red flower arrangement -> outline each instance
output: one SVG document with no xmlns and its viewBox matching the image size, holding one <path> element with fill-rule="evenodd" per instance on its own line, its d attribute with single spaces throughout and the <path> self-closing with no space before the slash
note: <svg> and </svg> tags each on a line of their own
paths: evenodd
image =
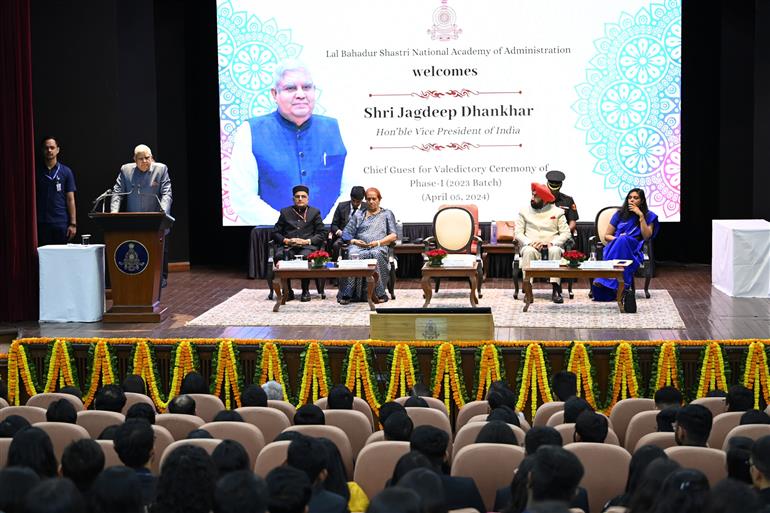
<svg viewBox="0 0 770 513">
<path fill-rule="evenodd" d="M 442 259 L 447 256 L 447 252 L 445 250 L 441 249 L 434 249 L 425 253 L 425 254 L 429 259 L 440 258 Z"/>
<path fill-rule="evenodd" d="M 312 266 L 317 267 L 323 267 L 326 263 L 330 261 L 330 254 L 323 250 L 318 250 L 308 255 L 308 261 L 310 261 Z"/>
<path fill-rule="evenodd" d="M 587 259 L 586 255 L 579 251 L 571 250 L 563 253 L 562 257 L 569 262 L 570 265 L 575 266 L 579 265 L 583 261 Z"/>
</svg>

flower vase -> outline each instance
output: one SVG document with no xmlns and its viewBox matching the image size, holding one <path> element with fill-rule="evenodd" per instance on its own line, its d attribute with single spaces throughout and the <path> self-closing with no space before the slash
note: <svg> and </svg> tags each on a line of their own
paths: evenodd
<svg viewBox="0 0 770 513">
<path fill-rule="evenodd" d="M 568 261 L 568 266 L 572 268 L 577 268 L 579 267 L 581 262 L 578 260 L 572 260 Z"/>
<path fill-rule="evenodd" d="M 429 259 L 429 266 L 434 267 L 438 267 L 442 266 L 443 258 L 431 258 L 433 259 Z"/>
<path fill-rule="evenodd" d="M 316 259 L 312 260 L 311 264 L 311 268 L 316 269 L 320 269 L 325 267 L 326 265 L 326 261 L 323 261 L 325 260 L 318 258 L 320 259 Z"/>
</svg>

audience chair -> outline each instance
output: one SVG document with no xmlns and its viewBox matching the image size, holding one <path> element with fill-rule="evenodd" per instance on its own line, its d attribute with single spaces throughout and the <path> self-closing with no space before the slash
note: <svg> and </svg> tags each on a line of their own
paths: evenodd
<svg viewBox="0 0 770 513">
<path fill-rule="evenodd" d="M 563 411 L 564 405 L 564 401 L 553 401 L 544 403 L 537 408 L 533 422 L 533 426 L 545 426 L 552 415 L 558 411 Z"/>
<path fill-rule="evenodd" d="M 457 452 L 452 462 L 451 475 L 456 476 L 470 477 L 474 480 L 488 512 L 493 510 L 496 492 L 499 488 L 510 485 L 516 470 L 525 456 L 525 451 L 522 447 L 500 444 L 477 443 L 465 446 Z"/>
<path fill-rule="evenodd" d="M 697 469 L 704 473 L 708 479 L 711 487 L 727 477 L 726 462 L 726 454 L 720 449 L 715 449 L 703 447 L 681 446 L 676 447 L 670 447 L 664 450 L 669 458 L 677 462 L 684 468 L 692 468 Z"/>
<path fill-rule="evenodd" d="M 221 421 L 203 424 L 200 429 L 208 431 L 214 438 L 224 440 L 234 440 L 240 443 L 244 448 L 249 456 L 249 468 L 253 468 L 256 463 L 257 456 L 265 445 L 263 434 L 256 426 L 245 422 L 233 421 Z"/>
<path fill-rule="evenodd" d="M 431 409 L 435 409 L 443 413 L 447 418 L 449 417 L 447 408 L 443 401 L 439 399 L 432 397 L 425 396 L 421 396 L 428 404 Z M 393 400 L 403 406 L 410 397 L 400 397 Z"/>
<path fill-rule="evenodd" d="M 190 445 L 200 447 L 206 451 L 210 456 L 216 448 L 222 441 L 221 439 L 186 439 L 184 440 L 178 440 L 169 445 L 164 451 L 160 459 L 160 467 L 162 471 L 164 461 L 174 450 L 181 446 Z"/>
<path fill-rule="evenodd" d="M 653 399 L 641 398 L 628 398 L 617 402 L 610 413 L 610 418 L 614 430 L 622 446 L 624 443 L 627 429 L 631 419 L 638 413 L 645 411 L 655 410 L 655 403 Z"/>
<path fill-rule="evenodd" d="M 709 409 L 712 413 L 712 417 L 715 417 L 727 411 L 726 401 L 726 397 L 705 397 L 691 401 L 690 404 L 698 404 L 703 406 Z"/>
<path fill-rule="evenodd" d="M 2 421 L 10 415 L 17 415 L 23 417 L 31 424 L 42 422 L 46 422 L 46 409 L 34 406 L 10 406 L 0 409 L 0 421 Z"/>
<path fill-rule="evenodd" d="M 105 458 L 104 469 L 114 466 L 123 466 L 124 464 L 120 459 L 114 447 L 114 442 L 111 440 L 96 440 L 97 443 L 101 448 Z"/>
<path fill-rule="evenodd" d="M 631 455 L 624 449 L 616 445 L 580 442 L 567 445 L 565 449 L 576 455 L 583 465 L 585 471 L 580 485 L 587 490 L 590 510 L 600 512 L 607 501 L 614 497 L 623 493 L 626 485 Z"/>
<path fill-rule="evenodd" d="M 355 482 L 360 486 L 369 498 L 373 498 L 384 489 L 387 481 L 391 478 L 395 466 L 399 459 L 410 450 L 409 442 L 383 441 L 366 445 L 359 454 L 353 477 Z"/>
<path fill-rule="evenodd" d="M 516 412 L 519 417 L 519 421 L 521 429 L 526 433 L 527 432 L 531 429 L 531 427 L 529 423 L 524 416 L 522 412 Z"/>
<path fill-rule="evenodd" d="M 373 432 L 377 427 L 375 424 L 372 410 L 367 401 L 354 395 L 353 402 L 353 410 L 363 413 L 369 421 Z M 328 401 L 326 397 L 321 397 L 314 404 L 323 410 L 328 410 Z"/>
<path fill-rule="evenodd" d="M 664 450 L 671 447 L 675 447 L 678 445 L 675 439 L 675 434 L 672 432 L 653 432 L 642 436 L 635 445 L 633 452 L 635 452 L 640 448 L 646 445 L 653 445 L 659 447 Z"/>
<path fill-rule="evenodd" d="M 287 459 L 287 452 L 290 441 L 279 441 L 269 443 L 261 450 L 257 458 L 254 468 L 254 473 L 261 477 L 265 478 L 270 471 L 277 467 L 284 465 Z"/>
<path fill-rule="evenodd" d="M 489 406 L 488 401 L 484 400 L 482 401 L 471 401 L 465 404 L 458 412 L 455 422 L 455 429 L 458 433 L 469 421 L 473 416 L 489 413 Z"/>
<path fill-rule="evenodd" d="M 279 433 L 291 425 L 285 414 L 281 411 L 275 408 L 265 407 L 242 407 L 235 410 L 243 417 L 244 421 L 258 428 L 262 433 L 265 443 L 269 443 L 275 440 Z"/>
<path fill-rule="evenodd" d="M 284 431 L 297 431 L 307 436 L 318 438 L 322 437 L 327 438 L 333 442 L 337 447 L 340 453 L 348 478 L 353 475 L 353 454 L 351 445 L 347 434 L 338 427 L 330 425 L 297 425 L 286 428 Z"/>
<path fill-rule="evenodd" d="M 407 414 L 412 420 L 415 428 L 422 425 L 431 425 L 443 430 L 448 433 L 451 441 L 453 434 L 448 417 L 437 410 L 433 408 L 411 407 L 406 407 L 405 409 Z"/>
<path fill-rule="evenodd" d="M 563 409 L 555 412 L 546 422 L 546 426 L 555 427 L 559 425 L 564 423 L 564 413 Z"/>
<path fill-rule="evenodd" d="M 122 412 L 125 416 L 127 412 L 134 404 L 143 403 L 149 404 L 151 406 L 157 411 L 157 409 L 152 399 L 148 396 L 144 394 L 135 393 L 129 392 L 125 392 L 126 399 L 126 403 L 122 410 Z"/>
<path fill-rule="evenodd" d="M 9 404 L 5 399 L 1 398 L 0 399 L 0 409 L 4 408 L 9 406 Z"/>
<path fill-rule="evenodd" d="M 708 439 L 707 446 L 712 448 L 721 449 L 727 435 L 732 429 L 740 424 L 740 418 L 745 412 L 741 411 L 739 412 L 728 412 L 722 413 L 714 417 L 712 423 L 712 428 Z"/>
<path fill-rule="evenodd" d="M 0 438 L 0 469 L 5 468 L 7 463 L 8 455 L 9 448 L 13 438 Z"/>
<path fill-rule="evenodd" d="M 74 441 L 86 438 L 90 438 L 89 434 L 86 429 L 79 425 L 59 422 L 40 422 L 33 425 L 45 431 L 50 437 L 57 460 L 60 461 L 65 448 Z"/>
<path fill-rule="evenodd" d="M 29 398 L 29 399 L 26 403 L 27 406 L 35 406 L 47 410 L 50 404 L 61 399 L 64 399 L 71 402 L 77 412 L 84 410 L 83 402 L 77 397 L 71 394 L 51 392 L 53 393 L 39 393 Z"/>
<path fill-rule="evenodd" d="M 475 441 L 479 433 L 487 423 L 476 422 L 474 423 L 467 424 L 458 431 L 456 433 L 453 444 L 453 454 L 456 455 L 464 447 L 476 443 Z M 515 435 L 518 443 L 517 445 L 523 447 L 526 434 L 524 430 L 517 426 L 509 424 L 509 426 Z"/>
<path fill-rule="evenodd" d="M 326 425 L 339 427 L 347 435 L 351 445 L 353 458 L 356 459 L 360 451 L 366 444 L 367 439 L 373 433 L 369 419 L 364 414 L 359 411 L 353 410 L 327 410 L 324 412 Z"/>
<path fill-rule="evenodd" d="M 455 509 L 451 510 L 450 509 L 448 513 L 483 513 L 481 512 L 477 512 L 479 511 L 474 508 L 462 508 L 458 509 Z"/>
<path fill-rule="evenodd" d="M 490 413 L 483 413 L 485 414 L 481 414 L 475 415 L 469 419 L 466 423 L 466 425 L 468 424 L 482 422 L 487 422 L 487 418 L 489 414 Z"/>
<path fill-rule="evenodd" d="M 202 419 L 193 415 L 167 413 L 156 415 L 156 425 L 165 427 L 170 433 L 174 439 L 178 441 L 185 439 L 190 432 L 199 428 L 205 423 Z"/>
<path fill-rule="evenodd" d="M 273 282 L 275 274 L 276 264 L 275 256 L 276 248 L 276 242 L 271 239 L 268 243 L 268 255 L 266 273 L 266 279 L 269 292 L 267 300 L 274 300 Z M 325 279 L 315 279 L 316 290 L 322 299 L 326 299 L 325 290 Z M 325 249 L 324 247 L 319 249 Z"/>
<path fill-rule="evenodd" d="M 268 407 L 277 409 L 283 412 L 289 421 L 290 424 L 293 424 L 294 415 L 296 414 L 296 407 L 290 403 L 286 401 L 278 400 L 268 400 Z"/>
<path fill-rule="evenodd" d="M 643 436 L 657 431 L 657 416 L 660 410 L 653 410 L 640 412 L 633 416 L 630 420 L 627 427 L 623 446 L 632 453 L 634 451 L 639 440 Z"/>
<path fill-rule="evenodd" d="M 91 410 L 77 412 L 77 424 L 85 428 L 88 432 L 91 438 L 96 439 L 100 435 L 103 430 L 109 426 L 123 424 L 125 421 L 125 416 L 120 413 L 109 411 Z"/>
<path fill-rule="evenodd" d="M 225 406 L 220 398 L 212 394 L 186 394 L 195 401 L 196 411 L 196 416 L 200 417 L 205 422 L 211 422 L 220 411 L 225 410 Z"/>
<path fill-rule="evenodd" d="M 366 441 L 365 446 L 370 444 L 376 442 L 386 441 L 384 436 L 384 432 L 383 430 L 379 430 L 374 432 L 368 437 Z"/>
<path fill-rule="evenodd" d="M 175 440 L 167 428 L 159 425 L 153 425 L 154 437 L 153 454 L 150 463 L 151 472 L 155 475 L 160 475 L 160 460 L 163 453 L 167 447 L 171 445 Z"/>
<path fill-rule="evenodd" d="M 575 443 L 574 441 L 575 423 L 563 423 L 565 424 L 560 424 L 554 427 L 561 436 L 564 445 L 571 443 Z M 610 428 L 603 443 L 607 444 L 620 446 L 617 434 Z"/>
<path fill-rule="evenodd" d="M 728 450 L 730 439 L 737 436 L 747 437 L 755 441 L 762 437 L 770 435 L 770 424 L 750 424 L 746 425 L 740 425 L 735 427 L 729 431 L 725 438 L 721 449 L 726 452 Z"/>
</svg>

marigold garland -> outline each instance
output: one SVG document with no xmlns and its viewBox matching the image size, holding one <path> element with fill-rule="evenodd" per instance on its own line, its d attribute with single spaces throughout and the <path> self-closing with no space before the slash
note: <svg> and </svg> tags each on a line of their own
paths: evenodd
<svg viewBox="0 0 770 513">
<path fill-rule="evenodd" d="M 327 396 L 330 384 L 330 378 L 331 374 L 328 365 L 328 357 L 326 349 L 318 342 L 315 341 L 308 344 L 306 348 L 301 355 L 301 375 L 299 391 L 297 399 L 297 405 L 298 407 L 310 402 L 315 402 L 318 398 Z"/>
<path fill-rule="evenodd" d="M 73 386 L 79 388 L 77 373 L 74 357 L 72 353 L 71 345 L 67 342 L 63 340 L 57 340 L 49 345 L 49 349 L 45 359 L 46 377 L 46 381 L 42 391 L 44 393 L 50 393 L 66 386 Z"/>
<path fill-rule="evenodd" d="M 581 342 L 575 342 L 569 349 L 565 358 L 567 362 L 567 371 L 574 373 L 577 379 L 577 397 L 583 397 L 595 410 L 597 407 L 598 387 L 595 374 L 595 368 L 592 363 L 592 356 L 590 347 Z"/>
<path fill-rule="evenodd" d="M 681 380 L 683 374 L 680 354 L 677 344 L 671 341 L 667 341 L 654 350 L 652 362 L 652 370 L 649 388 L 650 394 L 666 386 L 672 386 L 682 391 Z"/>
<path fill-rule="evenodd" d="M 501 351 L 493 344 L 486 344 L 478 348 L 475 353 L 476 375 L 476 395 L 475 400 L 479 401 L 484 399 L 489 388 L 492 382 L 501 380 L 505 381 L 505 369 L 503 363 Z"/>
<path fill-rule="evenodd" d="M 716 342 L 711 342 L 701 350 L 700 357 L 700 365 L 699 378 L 692 398 L 698 398 L 705 397 L 709 391 L 717 389 L 727 392 L 728 386 L 730 369 L 726 367 L 724 361 L 724 349 Z"/>
<path fill-rule="evenodd" d="M 240 364 L 239 351 L 236 344 L 231 340 L 226 340 L 219 345 L 213 356 L 212 363 L 212 367 L 215 371 L 211 376 L 210 392 L 219 398 L 224 391 L 224 403 L 226 409 L 231 409 L 234 401 L 235 406 L 240 408 L 241 404 L 240 390 L 243 388 L 243 379 L 240 370 Z"/>
<path fill-rule="evenodd" d="M 635 348 L 624 341 L 618 345 L 612 353 L 611 358 L 611 370 L 609 382 L 610 390 L 609 401 L 605 408 L 605 413 L 609 413 L 617 402 L 622 399 L 641 397 L 643 393 L 639 386 L 641 373 L 638 368 L 638 363 Z"/>
<path fill-rule="evenodd" d="M 770 391 L 768 385 L 769 376 L 767 351 L 765 346 L 758 342 L 754 342 L 748 348 L 742 374 L 742 385 L 754 391 L 754 409 L 760 409 L 760 395 L 767 404 L 770 397 Z"/>
<path fill-rule="evenodd" d="M 444 392 L 443 400 L 449 412 L 452 398 L 459 409 L 467 402 L 467 395 L 460 363 L 459 352 L 452 343 L 445 342 L 434 349 L 431 374 L 431 389 L 433 397 L 441 398 L 441 394 L 442 387 Z"/>
<path fill-rule="evenodd" d="M 554 401 L 550 387 L 550 370 L 545 356 L 545 352 L 541 345 L 536 343 L 532 343 L 522 350 L 517 380 L 517 397 L 516 410 L 521 412 L 529 400 L 531 407 L 531 418 L 534 418 L 538 405 L 538 394 L 544 403 Z"/>
<path fill-rule="evenodd" d="M 415 353 L 407 343 L 398 343 L 389 354 L 387 359 L 388 367 L 390 368 L 388 384 L 384 402 L 388 402 L 398 397 L 402 397 L 407 396 L 409 391 L 417 381 L 415 369 L 419 369 Z"/>
<path fill-rule="evenodd" d="M 372 350 L 359 341 L 349 348 L 346 357 L 343 362 L 342 375 L 345 386 L 352 391 L 354 395 L 365 399 L 371 408 L 375 415 L 378 414 L 381 401 L 379 397 L 379 393 L 372 370 Z"/>
<path fill-rule="evenodd" d="M 115 370 L 117 366 L 115 357 L 109 343 L 105 339 L 90 345 L 88 355 L 88 366 L 86 388 L 86 392 L 83 397 L 83 404 L 86 409 L 90 406 L 100 385 L 114 384 L 116 381 L 116 375 Z"/>
<path fill-rule="evenodd" d="M 20 387 L 23 383 L 25 390 L 30 397 L 36 394 L 39 387 L 36 381 L 36 370 L 33 363 L 29 360 L 26 349 L 20 341 L 13 341 L 8 354 L 8 400 L 11 405 L 20 405 Z"/>
<path fill-rule="evenodd" d="M 275 381 L 282 386 L 283 396 L 283 400 L 289 402 L 294 402 L 289 385 L 288 373 L 286 367 L 286 365 L 280 345 L 272 342 L 267 342 L 262 346 L 259 358 L 259 365 L 255 367 L 254 383 L 262 385 L 268 381 Z"/>
</svg>

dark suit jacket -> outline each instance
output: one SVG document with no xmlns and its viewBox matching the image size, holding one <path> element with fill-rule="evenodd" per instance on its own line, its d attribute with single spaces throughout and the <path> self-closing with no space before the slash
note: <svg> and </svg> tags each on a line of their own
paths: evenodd
<svg viewBox="0 0 770 513">
<path fill-rule="evenodd" d="M 284 238 L 296 238 L 311 239 L 310 245 L 317 249 L 323 245 L 327 234 L 319 209 L 308 205 L 304 218 L 297 213 L 293 207 L 286 207 L 281 209 L 278 221 L 275 225 L 272 237 L 280 248 L 283 244 Z"/>
<path fill-rule="evenodd" d="M 350 220 L 351 214 L 351 201 L 343 201 L 338 204 L 335 210 L 331 226 L 331 233 L 336 234 L 337 230 L 343 230 Z"/>
<path fill-rule="evenodd" d="M 511 493 L 510 486 L 506 486 L 498 489 L 496 493 L 494 511 L 501 511 L 509 505 L 511 501 Z M 590 513 L 587 491 L 582 487 L 578 487 L 577 492 L 573 500 L 569 505 L 570 508 L 580 508 L 586 513 Z"/>
<path fill-rule="evenodd" d="M 141 484 L 142 492 L 142 498 L 144 506 L 148 506 L 154 502 L 156 495 L 157 477 L 152 474 L 147 468 L 139 468 L 138 469 L 134 469 Z"/>
<path fill-rule="evenodd" d="M 344 498 L 337 494 L 327 491 L 321 486 L 314 486 L 312 495 L 309 504 L 309 513 L 349 513 L 348 506 Z"/>
<path fill-rule="evenodd" d="M 444 490 L 447 506 L 449 510 L 465 508 L 474 508 L 482 513 L 487 511 L 476 485 L 472 478 L 466 477 L 455 477 L 442 474 L 441 478 Z"/>
</svg>

